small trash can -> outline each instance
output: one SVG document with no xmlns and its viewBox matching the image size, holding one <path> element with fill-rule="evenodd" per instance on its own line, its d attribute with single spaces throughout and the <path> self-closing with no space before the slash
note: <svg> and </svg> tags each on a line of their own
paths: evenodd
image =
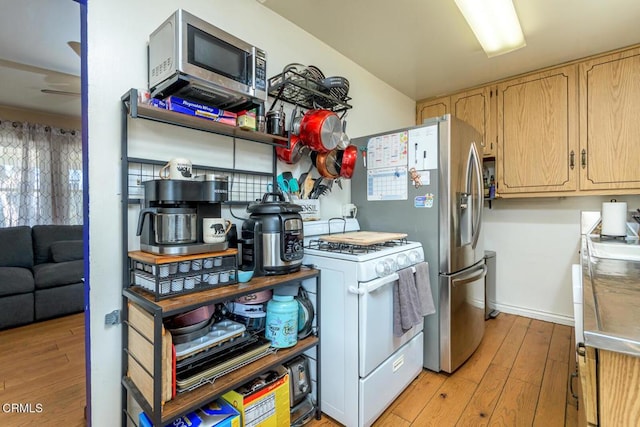
<svg viewBox="0 0 640 427">
<path fill-rule="evenodd" d="M 485 320 L 496 317 L 500 313 L 495 309 L 496 297 L 496 251 L 485 251 L 485 264 L 487 268 L 487 272 L 485 278 Z"/>
</svg>

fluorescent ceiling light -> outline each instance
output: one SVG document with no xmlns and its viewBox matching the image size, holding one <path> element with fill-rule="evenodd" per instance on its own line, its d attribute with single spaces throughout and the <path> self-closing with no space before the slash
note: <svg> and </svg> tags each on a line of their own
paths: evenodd
<svg viewBox="0 0 640 427">
<path fill-rule="evenodd" d="M 512 0 L 454 0 L 489 58 L 513 51 L 525 46 L 526 44 Z"/>
</svg>

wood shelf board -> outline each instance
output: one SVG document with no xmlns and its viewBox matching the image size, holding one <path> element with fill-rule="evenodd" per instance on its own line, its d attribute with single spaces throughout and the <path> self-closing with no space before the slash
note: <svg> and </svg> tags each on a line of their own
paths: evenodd
<svg viewBox="0 0 640 427">
<path fill-rule="evenodd" d="M 179 416 L 190 411 L 194 410 L 252 379 L 270 369 L 294 357 L 319 344 L 319 337 L 311 336 L 297 342 L 296 346 L 284 349 L 279 349 L 274 353 L 263 357 L 243 367 L 229 373 L 219 378 L 212 384 L 205 384 L 191 391 L 178 394 L 171 400 L 164 403 L 162 407 L 162 425 L 169 423 Z M 123 377 L 123 384 L 141 404 L 142 408 L 147 411 L 152 407 L 129 377 Z"/>
<path fill-rule="evenodd" d="M 137 103 L 137 116 L 133 118 L 139 118 L 164 122 L 194 129 L 238 138 L 251 141 L 286 147 L 289 145 L 288 138 L 255 131 L 247 130 L 234 126 L 197 117 L 188 115 L 173 111 L 152 106 L 147 104 Z M 131 114 L 130 108 L 128 113 Z"/>
<path fill-rule="evenodd" d="M 162 424 L 170 422 L 181 414 L 197 408 L 208 402 L 227 391 L 236 388 L 251 379 L 287 360 L 317 345 L 319 341 L 318 337 L 312 336 L 299 341 L 296 346 L 286 349 L 279 349 L 276 353 L 265 356 L 237 370 L 218 378 L 212 385 L 204 385 L 192 391 L 179 394 L 173 399 L 164 404 L 162 418 Z"/>
<path fill-rule="evenodd" d="M 158 301 L 154 301 L 152 295 L 136 287 L 126 289 L 128 293 L 145 300 L 150 304 L 159 308 L 162 312 L 162 317 L 168 317 L 190 309 L 194 309 L 200 306 L 237 298 L 241 296 L 272 288 L 289 283 L 293 283 L 315 277 L 319 274 L 318 270 L 306 267 L 302 267 L 298 272 L 282 275 L 254 277 L 249 282 L 226 285 L 215 288 L 177 296 Z"/>
<path fill-rule="evenodd" d="M 233 255 L 237 255 L 238 251 L 236 248 L 231 248 L 224 251 L 187 255 L 161 255 L 140 251 L 132 251 L 127 254 L 132 260 L 143 262 L 150 264 L 165 264 L 169 263 L 214 257 L 219 257 Z"/>
</svg>

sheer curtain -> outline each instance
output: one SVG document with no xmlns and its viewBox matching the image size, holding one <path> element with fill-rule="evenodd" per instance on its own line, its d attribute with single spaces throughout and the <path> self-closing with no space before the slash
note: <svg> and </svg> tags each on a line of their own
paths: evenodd
<svg viewBox="0 0 640 427">
<path fill-rule="evenodd" d="M 82 148 L 80 131 L 54 128 L 46 125 L 12 121 L 0 119 L 0 227 L 45 224 L 82 224 Z"/>
</svg>

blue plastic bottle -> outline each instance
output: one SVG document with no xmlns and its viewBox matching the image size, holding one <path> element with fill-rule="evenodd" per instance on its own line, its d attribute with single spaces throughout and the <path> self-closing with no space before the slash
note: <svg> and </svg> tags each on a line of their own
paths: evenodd
<svg viewBox="0 0 640 427">
<path fill-rule="evenodd" d="M 294 346 L 297 342 L 298 326 L 298 305 L 293 296 L 274 295 L 272 299 L 267 304 L 265 337 L 270 340 L 272 347 L 279 348 L 286 348 Z"/>
</svg>

